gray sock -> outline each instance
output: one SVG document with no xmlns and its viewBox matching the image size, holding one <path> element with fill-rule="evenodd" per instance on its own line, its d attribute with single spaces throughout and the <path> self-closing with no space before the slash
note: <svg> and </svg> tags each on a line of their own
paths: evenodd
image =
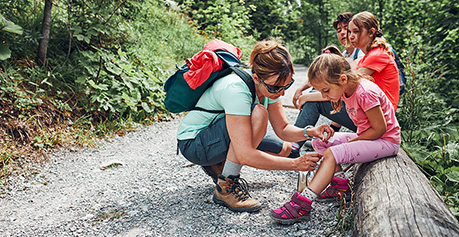
<svg viewBox="0 0 459 237">
<path fill-rule="evenodd" d="M 226 160 L 222 173 L 223 176 L 226 177 L 230 176 L 231 175 L 235 176 L 239 175 L 242 167 L 242 165 L 232 162 L 228 160 Z"/>
<path fill-rule="evenodd" d="M 300 194 L 302 195 L 309 199 L 309 200 L 314 201 L 316 198 L 317 200 L 318 195 L 319 194 L 317 194 L 309 188 L 307 186 L 306 189 Z"/>
<path fill-rule="evenodd" d="M 343 178 L 344 180 L 345 176 L 344 172 L 345 171 L 341 170 L 334 173 L 335 178 L 336 177 Z"/>
</svg>

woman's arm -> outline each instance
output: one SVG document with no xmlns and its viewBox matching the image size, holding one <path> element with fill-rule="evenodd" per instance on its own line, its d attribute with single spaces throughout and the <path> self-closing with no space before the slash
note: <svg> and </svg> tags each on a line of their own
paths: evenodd
<svg viewBox="0 0 459 237">
<path fill-rule="evenodd" d="M 268 105 L 269 120 L 272 126 L 274 131 L 279 138 L 285 141 L 292 142 L 302 141 L 306 139 L 303 128 L 299 128 L 291 124 L 286 117 L 281 100 L 276 102 Z M 328 140 L 334 134 L 334 130 L 327 124 L 324 124 L 307 130 L 307 135 L 311 137 L 315 137 L 324 140 Z M 324 135 L 325 131 L 327 134 L 326 138 Z"/>
<path fill-rule="evenodd" d="M 303 171 L 314 170 L 317 162 L 321 159 L 321 155 L 317 153 L 310 153 L 295 159 L 287 158 L 276 156 L 257 150 L 256 148 L 258 144 L 255 145 L 253 141 L 252 131 L 251 116 L 235 115 L 226 115 L 226 119 L 227 127 L 231 142 L 227 156 L 227 159 L 233 162 L 243 165 L 247 165 L 255 168 L 267 170 L 299 170 Z M 266 126 L 263 131 L 261 128 L 262 132 L 266 132 Z M 260 135 L 264 136 L 264 133 Z"/>
<path fill-rule="evenodd" d="M 387 124 L 380 106 L 377 106 L 365 112 L 370 122 L 371 126 L 371 127 L 357 137 L 353 139 L 349 140 L 349 142 L 360 140 L 374 140 L 379 138 L 386 132 L 387 128 Z"/>
</svg>

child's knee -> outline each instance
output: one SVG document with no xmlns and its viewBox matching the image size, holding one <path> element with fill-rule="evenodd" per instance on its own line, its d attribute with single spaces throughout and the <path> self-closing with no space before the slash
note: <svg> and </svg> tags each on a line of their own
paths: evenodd
<svg viewBox="0 0 459 237">
<path fill-rule="evenodd" d="M 312 141 L 311 142 L 314 149 L 316 151 L 322 154 L 323 153 L 326 148 L 327 150 L 327 144 L 319 139 L 312 139 Z"/>
<path fill-rule="evenodd" d="M 336 164 L 336 160 L 330 148 L 327 148 L 323 153 L 323 161 L 328 162 L 332 162 Z"/>
</svg>

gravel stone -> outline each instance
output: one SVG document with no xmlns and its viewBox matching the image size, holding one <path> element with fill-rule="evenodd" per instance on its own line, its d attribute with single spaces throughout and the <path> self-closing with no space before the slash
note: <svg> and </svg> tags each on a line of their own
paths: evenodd
<svg viewBox="0 0 459 237">
<path fill-rule="evenodd" d="M 262 203 L 262 210 L 257 213 L 235 213 L 226 208 L 213 203 L 212 196 L 215 187 L 210 177 L 205 174 L 198 165 L 192 165 L 180 154 L 176 154 L 176 131 L 182 117 L 179 117 L 170 121 L 157 123 L 101 142 L 97 148 L 74 149 L 62 149 L 49 154 L 49 158 L 41 164 L 32 164 L 23 170 L 18 171 L 6 179 L 4 185 L 0 187 L 0 236 L 218 236 L 297 236 L 352 235 L 334 231 L 338 209 L 335 205 L 314 203 L 311 220 L 290 225 L 280 225 L 273 222 L 269 216 L 270 209 L 279 207 L 289 200 L 296 188 L 298 171 L 267 171 L 246 167 L 242 169 L 241 177 L 248 181 L 251 195 Z M 297 84 L 301 83 L 300 77 L 305 77 L 306 69 L 295 64 Z M 298 113 L 295 109 L 285 108 L 290 121 L 294 122 Z M 286 96 L 285 101 L 292 100 Z M 295 88 L 288 90 L 293 93 Z"/>
</svg>

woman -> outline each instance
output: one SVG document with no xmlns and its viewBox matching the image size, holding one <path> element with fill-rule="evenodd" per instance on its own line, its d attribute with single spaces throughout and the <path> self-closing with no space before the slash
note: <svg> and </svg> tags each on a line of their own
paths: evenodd
<svg viewBox="0 0 459 237">
<path fill-rule="evenodd" d="M 386 40 L 383 36 L 382 31 L 379 27 L 378 21 L 372 13 L 366 11 L 355 15 L 348 24 L 348 42 L 357 48 L 360 48 L 365 55 L 359 62 L 356 67 L 359 73 L 370 75 L 390 100 L 396 112 L 400 93 L 400 86 L 398 70 L 394 60 L 392 51 L 389 44 L 387 44 Z"/>
<path fill-rule="evenodd" d="M 290 54 L 286 48 L 277 42 L 270 40 L 258 42 L 251 53 L 249 61 L 257 98 L 253 106 L 250 91 L 246 84 L 236 75 L 232 74 L 218 80 L 204 93 L 198 102 L 197 106 L 202 108 L 216 110 L 224 110 L 225 114 L 213 114 L 202 111 L 192 111 L 187 114 L 179 126 L 177 138 L 180 150 L 187 159 L 194 163 L 202 165 L 214 165 L 225 161 L 223 169 L 217 180 L 213 198 L 215 203 L 226 206 L 233 211 L 243 211 L 252 212 L 257 211 L 261 208 L 261 204 L 249 195 L 246 181 L 240 178 L 240 169 L 245 165 L 260 169 L 271 170 L 298 170 L 304 171 L 313 170 L 321 156 L 317 153 L 311 153 L 292 159 L 282 157 L 256 149 L 262 141 L 267 131 L 268 121 L 270 122 L 275 133 L 280 139 L 291 142 L 313 137 L 327 139 L 333 134 L 333 130 L 327 125 L 323 125 L 316 128 L 307 127 L 303 129 L 290 125 L 283 110 L 280 98 L 286 89 L 290 87 L 294 81 L 292 77 L 294 72 Z M 327 131 L 327 137 L 324 137 L 323 133 Z"/>
</svg>

